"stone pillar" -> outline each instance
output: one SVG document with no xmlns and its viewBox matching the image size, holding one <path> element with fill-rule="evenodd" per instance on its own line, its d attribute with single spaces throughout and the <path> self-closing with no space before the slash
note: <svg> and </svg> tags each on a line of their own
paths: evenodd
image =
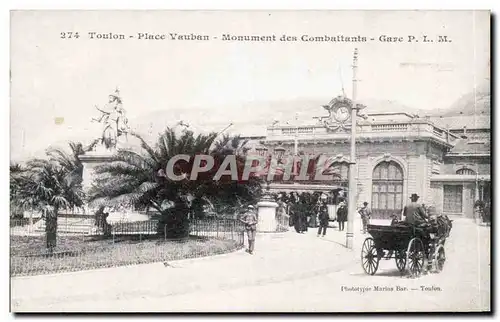
<svg viewBox="0 0 500 322">
<path fill-rule="evenodd" d="M 258 211 L 258 217 L 257 232 L 277 232 L 276 209 L 278 206 L 278 204 L 270 199 L 264 199 L 257 203 Z"/>
<path fill-rule="evenodd" d="M 419 157 L 414 155 L 410 155 L 408 159 L 408 175 L 406 200 L 404 200 L 403 205 L 406 205 L 409 201 L 409 197 L 414 193 L 418 193 L 421 197 L 422 193 L 421 190 L 422 185 L 421 182 L 422 170 L 419 166 Z M 418 201 L 422 201 L 422 198 Z"/>
<path fill-rule="evenodd" d="M 357 201 L 357 206 L 363 205 L 361 204 L 366 201 L 371 205 L 372 200 L 372 176 L 373 168 L 369 159 L 365 156 L 358 158 L 358 180 L 357 178 L 358 185 L 358 189 L 359 195 Z"/>
</svg>

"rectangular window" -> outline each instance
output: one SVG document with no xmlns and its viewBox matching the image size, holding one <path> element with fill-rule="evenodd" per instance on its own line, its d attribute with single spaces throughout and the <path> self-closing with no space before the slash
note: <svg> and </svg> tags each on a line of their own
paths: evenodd
<svg viewBox="0 0 500 322">
<path fill-rule="evenodd" d="M 444 185 L 443 210 L 446 213 L 462 213 L 462 205 L 463 185 Z"/>
</svg>

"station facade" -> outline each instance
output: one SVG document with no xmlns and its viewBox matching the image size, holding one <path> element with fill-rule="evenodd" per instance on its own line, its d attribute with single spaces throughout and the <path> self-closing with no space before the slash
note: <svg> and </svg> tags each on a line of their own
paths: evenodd
<svg viewBox="0 0 500 322">
<path fill-rule="evenodd" d="M 326 191 L 340 186 L 355 192 L 358 208 L 365 201 L 369 203 L 375 218 L 386 219 L 395 214 L 400 215 L 404 206 L 410 201 L 409 197 L 416 192 L 420 197 L 419 202 L 437 207 L 437 211 L 445 214 L 473 217 L 474 202 L 478 200 L 489 201 L 491 197 L 490 178 L 490 114 L 461 115 L 459 110 L 446 116 L 422 116 L 409 114 L 403 111 L 396 111 L 387 113 L 370 113 L 368 107 L 362 109 L 356 120 L 356 160 L 350 160 L 351 137 L 351 101 L 344 97 L 337 97 L 323 107 L 329 112 L 328 116 L 312 117 L 309 123 L 268 126 L 266 136 L 252 138 L 253 152 L 262 155 L 270 154 L 281 156 L 308 154 L 313 155 L 324 154 L 330 158 L 332 170 L 341 175 L 330 182 L 317 182 L 273 183 L 270 188 L 276 191 Z M 349 162 L 355 161 L 356 185 L 355 189 L 348 189 Z"/>
</svg>

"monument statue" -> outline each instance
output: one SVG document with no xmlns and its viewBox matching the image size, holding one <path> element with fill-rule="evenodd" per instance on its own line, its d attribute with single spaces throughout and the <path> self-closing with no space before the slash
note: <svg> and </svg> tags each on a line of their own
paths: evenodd
<svg viewBox="0 0 500 322">
<path fill-rule="evenodd" d="M 91 120 L 102 124 L 103 128 L 101 139 L 101 143 L 108 149 L 112 149 L 116 148 L 117 143 L 120 137 L 126 137 L 129 131 L 128 121 L 120 96 L 119 90 L 117 88 L 114 93 L 109 96 L 109 101 L 102 109 L 96 106 L 96 109 L 101 113 L 100 117 Z"/>
</svg>

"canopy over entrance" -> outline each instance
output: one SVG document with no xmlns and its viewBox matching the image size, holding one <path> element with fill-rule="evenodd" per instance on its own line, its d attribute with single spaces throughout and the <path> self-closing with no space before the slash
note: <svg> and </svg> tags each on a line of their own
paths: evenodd
<svg viewBox="0 0 500 322">
<path fill-rule="evenodd" d="M 347 191 L 347 189 L 341 186 L 337 185 L 324 185 L 306 184 L 292 183 L 294 184 L 276 183 L 270 183 L 269 188 L 270 192 L 285 192 L 289 193 L 290 192 L 308 192 L 312 193 L 317 192 L 323 192 L 328 193 L 342 191 Z"/>
</svg>

